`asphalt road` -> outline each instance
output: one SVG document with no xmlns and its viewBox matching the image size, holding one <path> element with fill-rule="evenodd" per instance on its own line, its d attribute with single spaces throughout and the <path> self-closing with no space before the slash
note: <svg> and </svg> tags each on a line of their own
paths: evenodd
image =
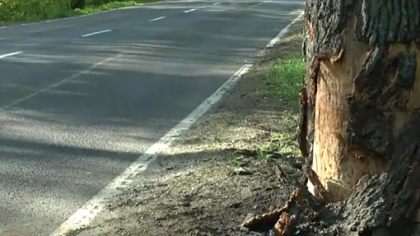
<svg viewBox="0 0 420 236">
<path fill-rule="evenodd" d="M 1 124 L 0 141 L 0 235 L 14 236 L 19 235 L 48 235 L 87 201 L 119 174 L 151 145 L 193 110 L 264 46 L 283 28 L 296 17 L 295 12 L 303 8 L 304 0 L 274 1 L 181 1 L 165 2 L 81 17 L 24 25 L 9 25 L 0 29 L 0 120 Z"/>
</svg>

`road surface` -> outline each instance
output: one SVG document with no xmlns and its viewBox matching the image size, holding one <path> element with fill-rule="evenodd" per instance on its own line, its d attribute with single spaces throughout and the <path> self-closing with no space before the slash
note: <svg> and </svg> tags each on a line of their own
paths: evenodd
<svg viewBox="0 0 420 236">
<path fill-rule="evenodd" d="M 49 235 L 86 202 L 122 172 L 148 148 L 224 83 L 230 76 L 264 47 L 276 34 L 296 17 L 297 12 L 303 8 L 304 0 L 274 1 L 242 0 L 232 1 L 180 1 L 163 2 L 86 16 L 24 25 L 10 25 L 0 28 L 0 69 L 2 73 L 0 87 L 0 200 L 0 235 L 14 236 L 19 235 Z"/>
</svg>

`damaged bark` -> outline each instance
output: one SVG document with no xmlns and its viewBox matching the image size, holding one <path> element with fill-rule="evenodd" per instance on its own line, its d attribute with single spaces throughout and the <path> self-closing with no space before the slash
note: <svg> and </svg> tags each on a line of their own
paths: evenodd
<svg viewBox="0 0 420 236">
<path fill-rule="evenodd" d="M 302 48 L 307 68 L 302 91 L 300 92 L 301 118 L 299 145 L 302 155 L 306 157 L 305 177 L 302 181 L 320 204 L 327 203 L 321 210 L 296 200 L 296 192 L 283 210 L 277 213 L 278 220 L 274 227 L 278 235 L 292 235 L 299 231 L 299 235 L 412 235 L 415 228 L 414 219 L 416 215 L 420 194 L 420 0 L 308 0 L 305 11 L 305 35 Z M 313 212 L 314 217 L 308 217 L 308 212 Z M 301 191 L 303 187 L 297 184 L 297 188 Z"/>
</svg>

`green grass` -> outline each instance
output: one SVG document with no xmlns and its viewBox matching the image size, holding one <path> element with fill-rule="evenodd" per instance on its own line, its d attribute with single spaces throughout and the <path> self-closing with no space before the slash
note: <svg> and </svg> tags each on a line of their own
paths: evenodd
<svg viewBox="0 0 420 236">
<path fill-rule="evenodd" d="M 284 58 L 280 58 L 268 71 L 267 77 L 269 78 L 271 87 L 271 92 L 277 97 L 285 101 L 294 103 L 298 101 L 299 97 L 299 91 L 302 87 L 302 79 L 305 72 L 304 62 L 301 56 L 291 56 Z"/>
<path fill-rule="evenodd" d="M 159 0 L 86 0 L 86 5 L 85 9 L 76 9 L 74 10 L 70 9 L 70 0 L 0 0 L 0 22 L 28 22 L 69 17 L 89 14 L 125 7 L 138 5 L 144 3 L 154 2 Z"/>
<path fill-rule="evenodd" d="M 119 8 L 133 6 L 145 3 L 154 2 L 158 0 L 134 0 L 124 1 L 120 0 L 118 1 L 114 1 L 99 5 L 88 6 L 87 8 L 83 9 L 79 9 L 72 11 L 76 14 L 81 15 L 95 13 Z"/>
<path fill-rule="evenodd" d="M 303 38 L 302 30 L 303 22 L 295 26 L 277 46 L 277 59 L 267 69 L 265 73 L 265 78 L 269 85 L 265 88 L 268 95 L 278 99 L 281 106 L 279 113 L 278 129 L 282 131 L 273 136 L 259 149 L 266 150 L 275 150 L 283 154 L 287 154 L 296 157 L 300 156 L 300 152 L 297 146 L 293 144 L 297 141 L 299 118 L 299 92 L 302 87 L 302 83 L 305 70 L 305 66 L 301 52 L 301 46 Z"/>
<path fill-rule="evenodd" d="M 302 78 L 305 71 L 305 66 L 302 57 L 296 56 L 288 57 L 279 59 L 268 71 L 267 77 L 270 79 L 271 89 L 275 96 L 285 101 L 290 102 L 297 102 L 299 98 L 299 91 L 302 87 Z"/>
<path fill-rule="evenodd" d="M 280 42 L 278 46 L 278 50 L 279 52 L 277 60 L 271 66 L 267 71 L 266 76 L 270 85 L 268 89 L 271 94 L 292 106 L 297 106 L 299 95 L 299 91 L 302 87 L 302 81 L 305 71 L 305 67 L 302 55 L 301 47 L 303 39 L 303 23 L 298 23 L 291 27 L 291 29 Z"/>
</svg>

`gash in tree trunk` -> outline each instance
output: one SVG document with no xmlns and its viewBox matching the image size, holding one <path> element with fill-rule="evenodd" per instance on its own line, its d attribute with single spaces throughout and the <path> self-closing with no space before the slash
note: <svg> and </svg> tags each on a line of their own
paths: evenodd
<svg viewBox="0 0 420 236">
<path fill-rule="evenodd" d="M 307 66 L 304 88 L 301 93 L 302 118 L 301 133 L 301 152 L 307 155 L 308 164 L 313 171 L 307 168 L 308 188 L 315 196 L 328 202 L 345 200 L 359 211 L 360 217 L 364 217 L 362 207 L 373 210 L 365 220 L 367 227 L 374 228 L 382 224 L 390 226 L 398 221 L 405 221 L 414 214 L 420 195 L 420 104 L 420 0 L 308 0 L 305 12 L 306 34 L 303 45 L 303 50 Z M 352 198 L 356 198 L 354 206 L 350 203 Z M 379 213 L 384 215 L 372 216 Z"/>
<path fill-rule="evenodd" d="M 306 142 L 302 144 L 303 152 L 307 154 L 312 167 L 318 176 L 322 186 L 314 186 L 314 182 L 309 184 L 313 193 L 320 194 L 318 188 L 323 187 L 333 200 L 342 200 L 347 198 L 354 187 L 363 175 L 372 175 L 384 173 L 390 164 L 403 164 L 402 155 L 396 156 L 402 136 L 406 136 L 405 127 L 415 133 L 420 122 L 414 127 L 406 127 L 417 118 L 417 110 L 420 106 L 420 0 L 309 0 L 306 9 L 306 36 L 303 46 L 304 53 L 307 64 L 306 87 L 303 97 L 308 98 L 301 103 L 307 105 L 303 117 L 307 122 L 300 132 Z M 417 140 L 412 140 L 414 146 Z"/>
<path fill-rule="evenodd" d="M 420 0 L 308 0 L 305 11 L 305 38 L 303 44 L 303 52 L 307 66 L 307 72 L 304 79 L 304 87 L 300 93 L 302 115 L 301 120 L 300 147 L 302 153 L 307 159 L 303 184 L 307 184 L 308 190 L 302 184 L 296 183 L 298 187 L 284 208 L 254 219 L 273 219 L 265 215 L 275 216 L 277 221 L 275 228 L 278 235 L 291 235 L 298 230 L 300 235 L 330 235 L 412 235 L 420 195 Z"/>
</svg>

